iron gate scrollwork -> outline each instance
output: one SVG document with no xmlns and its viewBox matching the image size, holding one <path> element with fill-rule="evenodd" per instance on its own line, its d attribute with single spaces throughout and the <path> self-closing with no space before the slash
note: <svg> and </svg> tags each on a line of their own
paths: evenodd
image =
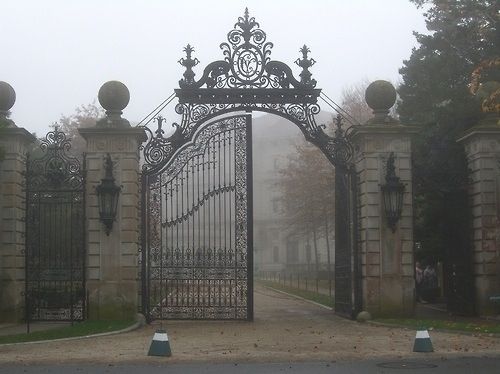
<svg viewBox="0 0 500 374">
<path fill-rule="evenodd" d="M 164 168 L 152 174 L 145 173 L 143 178 L 143 204 L 149 213 L 143 234 L 145 251 L 143 261 L 146 265 L 147 284 L 142 301 L 149 319 L 252 319 L 253 308 L 252 281 L 252 235 L 251 116 L 235 116 L 207 124 L 195 136 L 192 142 L 181 148 Z"/>
<path fill-rule="evenodd" d="M 26 285 L 25 296 L 27 321 L 36 320 L 84 320 L 86 312 L 85 270 L 85 236 L 84 171 L 79 160 L 68 153 L 71 147 L 70 140 L 56 127 L 53 131 L 49 132 L 41 142 L 39 157 L 28 156 L 27 162 L 26 185 L 26 246 L 25 253 Z"/>
<path fill-rule="evenodd" d="M 191 207 L 191 212 L 182 206 L 180 217 L 166 219 L 158 204 L 169 196 L 178 196 L 178 191 L 163 191 L 163 195 L 154 193 L 155 189 L 161 191 L 166 179 L 165 171 L 179 161 L 174 161 L 183 154 L 180 149 L 192 147 L 194 137 L 204 133 L 203 127 L 213 119 L 236 112 L 267 112 L 283 117 L 298 126 L 306 140 L 316 145 L 337 169 L 337 190 L 336 235 L 340 238 L 335 277 L 338 282 L 336 301 L 336 313 L 350 317 L 360 308 L 359 261 L 357 255 L 356 184 L 353 163 L 354 149 L 343 126 L 341 116 L 337 117 L 337 129 L 333 137 L 324 132 L 325 125 L 318 124 L 315 117 L 320 111 L 318 100 L 321 92 L 308 69 L 317 62 L 309 57 L 310 49 L 305 45 L 300 49 L 301 57 L 294 62 L 302 69 L 297 80 L 288 64 L 271 59 L 272 42 L 267 41 L 267 35 L 246 8 L 243 17 L 239 17 L 233 29 L 228 32 L 226 42 L 221 43 L 223 59 L 209 63 L 205 68 L 200 79 L 196 81 L 194 69 L 201 62 L 193 56 L 194 49 L 189 43 L 185 49 L 186 56 L 178 61 L 186 69 L 175 93 L 179 101 L 174 110 L 181 116 L 180 124 L 174 123 L 175 131 L 170 137 L 164 137 L 163 118 L 158 118 L 158 128 L 154 131 L 144 126 L 149 138 L 143 148 L 144 165 L 143 170 L 143 211 L 143 261 L 142 265 L 143 279 L 147 276 L 160 277 L 154 282 L 144 280 L 142 294 L 143 307 L 152 318 L 163 318 L 165 312 L 170 316 L 197 318 L 206 318 L 202 310 L 185 306 L 188 301 L 192 305 L 192 298 L 176 294 L 182 302 L 173 309 L 172 294 L 156 294 L 170 284 L 161 274 L 174 271 L 167 266 L 163 266 L 158 253 L 165 254 L 163 260 L 176 261 L 177 255 L 195 265 L 195 249 L 191 248 L 187 252 L 174 246 L 165 252 L 157 245 L 151 247 L 150 243 L 156 241 L 165 244 L 160 228 L 163 223 L 169 230 L 185 223 L 206 206 L 205 200 Z M 234 192 L 212 187 L 211 194 L 218 197 Z M 180 266 L 175 274 L 183 280 L 185 275 L 188 268 Z M 192 292 L 192 284 L 179 282 L 187 293 Z M 163 308 L 163 300 L 169 301 L 170 309 Z M 216 318 L 217 312 L 207 318 Z M 158 233 L 150 230 L 156 226 Z M 206 195 L 207 200 L 214 197 Z M 206 256 L 200 259 L 206 262 Z"/>
</svg>

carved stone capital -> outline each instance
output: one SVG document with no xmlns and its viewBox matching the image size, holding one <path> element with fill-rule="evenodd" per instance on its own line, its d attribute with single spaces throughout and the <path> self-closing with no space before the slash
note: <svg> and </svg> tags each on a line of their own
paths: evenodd
<svg viewBox="0 0 500 374">
<path fill-rule="evenodd" d="M 140 128 L 125 128 L 121 129 L 111 128 L 97 128 L 82 128 L 78 130 L 81 135 L 87 142 L 87 152 L 98 153 L 122 153 L 137 152 L 139 145 L 147 139 L 144 129 Z"/>
</svg>

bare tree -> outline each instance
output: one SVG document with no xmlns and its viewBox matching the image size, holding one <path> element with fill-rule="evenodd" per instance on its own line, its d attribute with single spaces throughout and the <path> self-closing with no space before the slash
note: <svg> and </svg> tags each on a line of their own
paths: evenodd
<svg viewBox="0 0 500 374">
<path fill-rule="evenodd" d="M 85 128 L 95 126 L 98 119 L 104 116 L 104 110 L 96 105 L 94 100 L 92 103 L 85 105 L 84 104 L 76 108 L 74 113 L 68 116 L 62 115 L 58 122 L 51 126 L 59 126 L 59 129 L 64 132 L 69 139 L 71 139 L 71 153 L 76 157 L 80 158 L 85 150 L 85 140 L 80 135 L 77 128 Z"/>
<path fill-rule="evenodd" d="M 316 269 L 319 269 L 318 239 L 325 237 L 327 246 L 327 257 L 330 261 L 330 252 L 328 236 L 334 225 L 330 223 L 334 214 L 334 169 L 327 159 L 316 147 L 303 141 L 296 144 L 296 153 L 289 161 L 285 168 L 281 169 L 279 187 L 282 193 L 284 212 L 289 231 L 305 237 L 312 237 Z"/>
</svg>

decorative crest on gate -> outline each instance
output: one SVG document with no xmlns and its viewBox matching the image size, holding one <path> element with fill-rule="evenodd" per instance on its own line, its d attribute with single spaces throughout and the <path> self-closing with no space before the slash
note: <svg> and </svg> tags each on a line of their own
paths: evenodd
<svg viewBox="0 0 500 374">
<path fill-rule="evenodd" d="M 83 185 L 83 176 L 80 161 L 69 154 L 71 147 L 71 141 L 67 139 L 65 133 L 59 130 L 58 126 L 55 126 L 53 131 L 48 132 L 45 137 L 41 141 L 39 148 L 43 154 L 42 157 L 32 159 L 28 164 L 28 171 L 27 186 L 29 190 L 44 190 L 67 189 L 72 190 L 81 189 Z"/>
<path fill-rule="evenodd" d="M 272 61 L 270 57 L 273 43 L 266 41 L 267 37 L 254 17 L 249 16 L 248 8 L 246 8 L 244 17 L 239 17 L 233 29 L 227 34 L 227 42 L 221 43 L 220 47 L 223 52 L 224 60 L 212 62 L 206 67 L 200 80 L 195 81 L 192 69 L 200 61 L 191 58 L 191 54 L 194 50 L 189 44 L 184 50 L 187 56 L 179 61 L 186 69 L 184 76 L 179 82 L 181 89 L 192 89 L 204 87 L 209 88 L 252 88 L 256 89 L 263 88 L 285 88 L 310 89 L 315 87 L 316 81 L 312 79 L 308 68 L 314 64 L 314 59 L 307 60 L 307 54 L 310 50 L 305 45 L 301 50 L 304 56 L 298 65 L 303 68 L 300 82 L 295 78 L 290 68 L 284 63 L 277 61 Z M 263 98 L 258 95 L 253 102 L 261 102 Z"/>
</svg>

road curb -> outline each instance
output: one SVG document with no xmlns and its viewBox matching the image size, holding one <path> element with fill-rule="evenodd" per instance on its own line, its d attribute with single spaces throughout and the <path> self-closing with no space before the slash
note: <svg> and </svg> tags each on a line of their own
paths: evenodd
<svg viewBox="0 0 500 374">
<path fill-rule="evenodd" d="M 132 331 L 138 329 L 144 325 L 143 321 L 137 321 L 132 325 L 126 328 L 119 330 L 102 333 L 100 333 L 89 335 L 79 336 L 49 340 L 30 341 L 26 342 L 8 343 L 0 344 L 0 347 L 21 345 L 38 344 L 44 343 L 59 342 L 69 341 L 74 340 L 91 338 L 107 336 L 120 334 Z"/>
<path fill-rule="evenodd" d="M 428 331 L 437 331 L 435 332 L 454 334 L 470 336 L 476 336 L 489 337 L 500 338 L 500 334 L 498 333 L 471 332 L 469 331 L 455 330 L 435 328 L 431 328 L 433 329 Z M 404 325 L 392 324 L 368 320 L 366 323 L 376 326 L 392 328 L 404 329 L 414 331 L 418 330 L 415 328 Z"/>
</svg>

